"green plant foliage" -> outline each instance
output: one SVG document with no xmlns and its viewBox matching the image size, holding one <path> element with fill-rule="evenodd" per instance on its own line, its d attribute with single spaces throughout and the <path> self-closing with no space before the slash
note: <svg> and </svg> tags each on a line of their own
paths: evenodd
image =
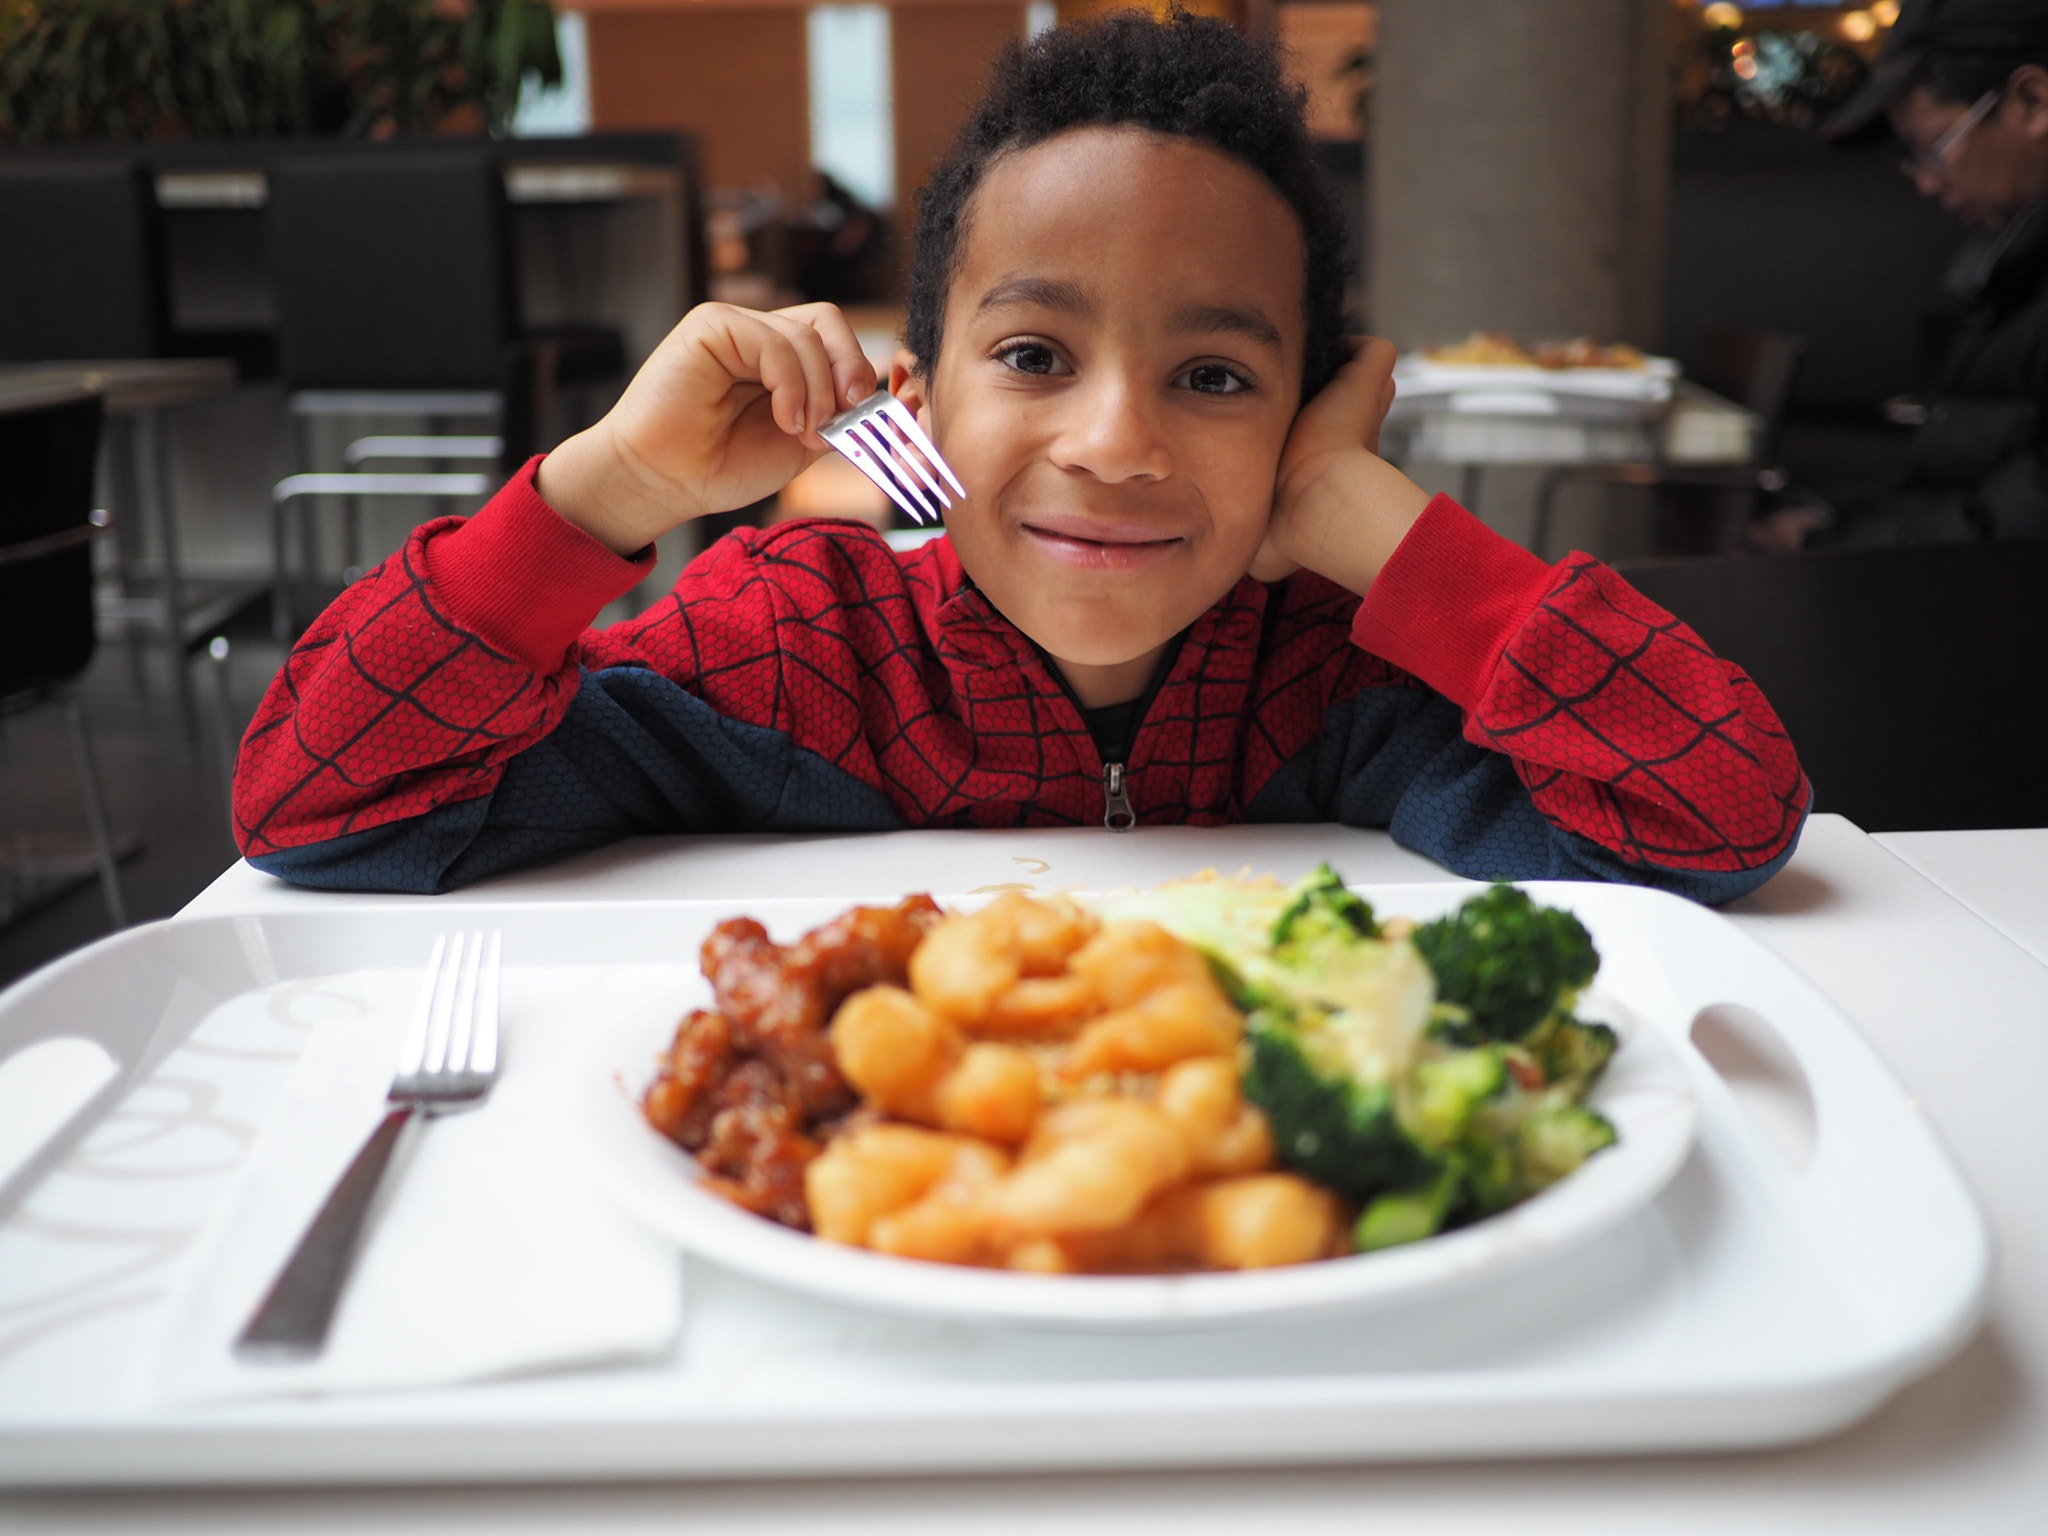
<svg viewBox="0 0 2048 1536">
<path fill-rule="evenodd" d="M 562 79 L 550 0 L 0 0 L 0 141 L 27 144 L 179 137 L 236 139 L 337 132 L 358 138 L 433 131 L 474 116 L 477 125 L 501 132 L 530 79 L 552 86 Z"/>
</svg>

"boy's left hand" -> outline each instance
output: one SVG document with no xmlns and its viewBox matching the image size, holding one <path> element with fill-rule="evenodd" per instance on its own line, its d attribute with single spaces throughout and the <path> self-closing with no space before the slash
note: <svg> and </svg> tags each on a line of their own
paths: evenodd
<svg viewBox="0 0 2048 1536">
<path fill-rule="evenodd" d="M 1353 357 L 1297 415 L 1283 450 L 1276 477 L 1274 508 L 1265 541 L 1250 571 L 1260 581 L 1279 580 L 1304 566 L 1362 596 L 1429 503 L 1430 496 L 1377 454 L 1380 428 L 1396 393 L 1391 374 L 1397 351 L 1383 338 L 1353 338 Z"/>
</svg>

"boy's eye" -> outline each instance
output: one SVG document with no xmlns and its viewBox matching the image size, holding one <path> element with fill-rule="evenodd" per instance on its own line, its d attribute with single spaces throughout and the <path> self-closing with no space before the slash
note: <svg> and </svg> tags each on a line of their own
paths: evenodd
<svg viewBox="0 0 2048 1536">
<path fill-rule="evenodd" d="M 1219 363 L 1202 363 L 1185 370 L 1176 382 L 1195 392 L 1216 395 L 1229 395 L 1243 392 L 1251 387 L 1250 382 L 1234 369 Z"/>
<path fill-rule="evenodd" d="M 1037 342 L 1023 342 L 1004 347 L 995 354 L 998 359 L 1014 370 L 1031 375 L 1048 376 L 1069 371 L 1063 359 L 1050 347 Z"/>
</svg>

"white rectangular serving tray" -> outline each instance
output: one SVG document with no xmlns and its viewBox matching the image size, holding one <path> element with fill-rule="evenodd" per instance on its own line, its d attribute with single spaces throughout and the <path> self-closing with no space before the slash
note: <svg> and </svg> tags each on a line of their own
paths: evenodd
<svg viewBox="0 0 2048 1536">
<path fill-rule="evenodd" d="M 419 1392 L 142 1411 L 126 1405 L 125 1376 L 194 1234 L 234 1188 L 242 1157 L 279 1101 L 308 1017 L 347 1004 L 352 978 L 419 965 L 432 930 L 489 923 L 505 932 L 507 1025 L 590 1030 L 601 1024 L 562 999 L 693 997 L 697 941 L 732 905 L 697 901 L 496 905 L 465 900 L 155 924 L 116 935 L 0 993 L 0 1062 L 55 1036 L 99 1041 L 121 1070 L 0 1192 L 0 1486 L 703 1477 L 1329 1462 L 1755 1447 L 1817 1437 L 1853 1422 L 1965 1343 L 1985 1307 L 1989 1240 L 1975 1204 L 1911 1102 L 1838 1012 L 1782 962 L 1714 914 L 1673 897 L 1624 887 L 1538 882 L 1532 892 L 1581 914 L 1603 952 L 1602 985 L 1677 1047 L 1700 1103 L 1699 1138 L 1689 1161 L 1651 1206 L 1577 1250 L 1459 1293 L 1337 1318 L 1137 1336 L 987 1329 L 873 1314 L 780 1292 L 695 1262 L 687 1266 L 686 1325 L 673 1358 L 655 1365 Z M 1449 883 L 1361 888 L 1385 914 L 1432 915 L 1473 888 Z M 744 906 L 785 940 L 820 917 L 819 903 L 754 899 Z"/>
</svg>

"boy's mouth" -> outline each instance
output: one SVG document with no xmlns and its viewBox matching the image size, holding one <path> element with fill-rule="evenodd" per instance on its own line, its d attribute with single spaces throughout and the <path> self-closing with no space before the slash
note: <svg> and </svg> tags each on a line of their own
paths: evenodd
<svg viewBox="0 0 2048 1536">
<path fill-rule="evenodd" d="M 1169 553 L 1186 542 L 1179 536 L 1161 534 L 1156 528 L 1136 522 L 1108 522 L 1090 518 L 1056 516 L 1023 522 L 1020 529 L 1045 553 L 1062 562 L 1089 568 L 1128 569 Z"/>
</svg>

